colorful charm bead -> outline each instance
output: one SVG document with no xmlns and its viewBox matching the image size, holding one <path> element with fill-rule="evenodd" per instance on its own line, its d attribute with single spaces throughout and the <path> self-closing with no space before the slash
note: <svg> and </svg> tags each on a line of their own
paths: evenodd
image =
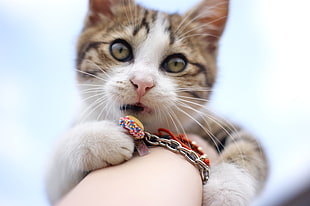
<svg viewBox="0 0 310 206">
<path fill-rule="evenodd" d="M 143 124 L 136 118 L 132 116 L 127 116 L 125 117 L 121 117 L 119 121 L 119 124 L 124 128 L 128 130 L 130 134 L 134 137 L 135 140 L 143 139 L 145 135 L 144 130 Z"/>
</svg>

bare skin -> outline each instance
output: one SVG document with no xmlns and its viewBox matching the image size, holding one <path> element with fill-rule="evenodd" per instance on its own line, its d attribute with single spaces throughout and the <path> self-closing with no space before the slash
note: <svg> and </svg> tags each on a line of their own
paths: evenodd
<svg viewBox="0 0 310 206">
<path fill-rule="evenodd" d="M 119 165 L 98 170 L 91 173 L 87 176 L 62 200 L 56 206 L 67 206 L 71 205 L 80 206 L 89 205 L 94 206 L 111 205 L 115 206 L 122 205 L 149 205 L 176 206 L 201 205 L 202 197 L 202 181 L 198 169 L 191 164 L 182 156 L 172 152 L 164 148 L 157 147 L 151 149 L 150 154 L 140 157 L 135 156 L 131 160 Z M 208 150 L 208 155 L 211 154 L 210 159 L 216 159 L 216 152 L 210 147 L 202 142 L 199 137 L 191 136 L 191 138 L 201 145 L 205 151 Z"/>
</svg>

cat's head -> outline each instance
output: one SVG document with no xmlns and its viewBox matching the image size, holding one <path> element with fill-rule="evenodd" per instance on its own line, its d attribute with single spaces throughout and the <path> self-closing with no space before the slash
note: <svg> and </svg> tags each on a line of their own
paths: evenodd
<svg viewBox="0 0 310 206">
<path fill-rule="evenodd" d="M 217 73 L 216 60 L 218 41 L 224 29 L 228 11 L 228 0 L 204 0 L 196 6 L 183 15 L 165 13 L 144 8 L 129 0 L 89 0 L 89 11 L 85 21 L 85 25 L 79 39 L 78 46 L 77 66 L 79 87 L 85 107 L 81 118 L 96 119 L 100 120 L 105 119 L 117 120 L 122 116 L 131 114 L 139 118 L 145 125 L 148 130 L 154 131 L 161 126 L 175 131 L 180 129 L 198 114 L 202 106 L 207 102 L 212 87 L 215 82 Z"/>
</svg>

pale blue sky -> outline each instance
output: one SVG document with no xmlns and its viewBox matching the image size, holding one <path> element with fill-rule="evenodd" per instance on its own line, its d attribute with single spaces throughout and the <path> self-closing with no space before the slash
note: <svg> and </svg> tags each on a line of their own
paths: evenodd
<svg viewBox="0 0 310 206">
<path fill-rule="evenodd" d="M 294 194 L 304 181 L 310 183 L 310 141 L 308 129 L 310 122 L 310 87 L 309 38 L 310 34 L 308 20 L 310 16 L 306 10 L 310 6 L 307 0 L 288 1 L 278 0 L 232 0 L 231 11 L 226 31 L 221 42 L 222 46 L 219 58 L 220 74 L 211 105 L 214 109 L 224 116 L 241 124 L 258 135 L 265 146 L 270 160 L 271 174 L 266 189 L 254 205 L 275 205 L 276 201 L 289 194 Z M 0 0 L 0 157 L 0 206 L 47 206 L 43 188 L 43 175 L 49 152 L 57 137 L 70 125 L 77 104 L 74 77 L 75 42 L 87 8 L 87 0 L 44 0 Z M 145 5 L 173 12 L 182 11 L 199 1 L 161 0 L 139 0 Z"/>
</svg>

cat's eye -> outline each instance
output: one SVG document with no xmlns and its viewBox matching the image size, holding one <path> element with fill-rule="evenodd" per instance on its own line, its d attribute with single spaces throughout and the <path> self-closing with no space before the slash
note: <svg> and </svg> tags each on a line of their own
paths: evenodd
<svg viewBox="0 0 310 206">
<path fill-rule="evenodd" d="M 120 39 L 118 39 L 114 41 L 110 44 L 110 52 L 113 57 L 117 60 L 123 62 L 127 62 L 132 60 L 133 58 L 132 49 L 130 45 L 124 40 Z"/>
<path fill-rule="evenodd" d="M 185 57 L 183 55 L 179 54 L 174 54 L 176 55 L 172 55 L 165 59 L 165 60 L 162 65 L 163 69 L 170 73 L 177 73 L 181 72 L 185 69 L 187 65 L 187 61 Z"/>
</svg>

